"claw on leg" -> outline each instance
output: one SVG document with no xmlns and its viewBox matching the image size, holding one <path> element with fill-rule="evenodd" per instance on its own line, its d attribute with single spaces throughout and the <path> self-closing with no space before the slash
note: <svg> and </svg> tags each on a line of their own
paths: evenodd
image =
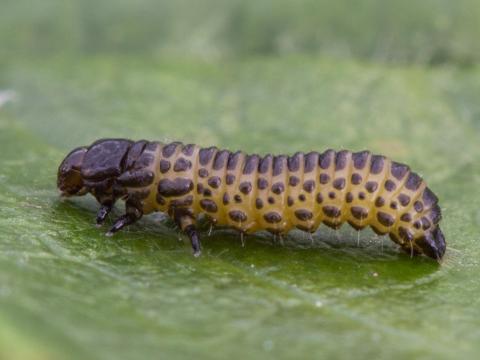
<svg viewBox="0 0 480 360">
<path fill-rule="evenodd" d="M 134 223 L 140 219 L 143 215 L 141 211 L 135 206 L 127 201 L 126 206 L 126 214 L 122 215 L 116 220 L 114 224 L 106 234 L 106 236 L 111 236 L 126 226 Z"/>
<path fill-rule="evenodd" d="M 201 250 L 200 241 L 195 226 L 192 224 L 186 227 L 184 231 L 190 239 L 192 247 L 194 257 L 197 257 L 201 255 Z"/>
<path fill-rule="evenodd" d="M 111 211 L 112 209 L 112 205 L 102 205 L 99 209 L 97 213 L 96 220 L 96 225 L 97 227 L 101 227 L 103 224 L 107 216 Z"/>
</svg>

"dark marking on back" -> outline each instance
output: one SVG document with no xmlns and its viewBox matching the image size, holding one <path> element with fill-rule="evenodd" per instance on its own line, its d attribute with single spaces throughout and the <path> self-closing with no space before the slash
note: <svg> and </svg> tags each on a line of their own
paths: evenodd
<svg viewBox="0 0 480 360">
<path fill-rule="evenodd" d="M 228 205 L 230 200 L 229 194 L 225 192 L 223 196 L 222 201 L 224 205 Z"/>
<path fill-rule="evenodd" d="M 370 193 L 372 193 L 376 191 L 378 187 L 378 183 L 375 181 L 368 181 L 365 185 L 366 190 Z"/>
<path fill-rule="evenodd" d="M 231 174 L 227 174 L 226 177 L 226 184 L 228 185 L 232 185 L 235 181 L 235 175 Z"/>
<path fill-rule="evenodd" d="M 235 202 L 237 203 L 241 203 L 242 201 L 242 199 L 240 195 L 239 194 L 235 194 L 234 197 Z"/>
<path fill-rule="evenodd" d="M 169 161 L 167 160 L 162 159 L 160 162 L 159 166 L 161 174 L 162 173 L 166 173 L 170 169 L 171 165 Z"/>
<path fill-rule="evenodd" d="M 338 207 L 330 205 L 326 205 L 322 207 L 322 209 L 325 214 L 326 215 L 330 217 L 336 218 L 340 217 L 341 213 L 341 211 Z"/>
<path fill-rule="evenodd" d="M 245 181 L 241 183 L 240 182 L 239 188 L 240 192 L 241 192 L 246 195 L 247 195 L 251 192 L 252 188 L 252 185 L 250 181 Z"/>
<path fill-rule="evenodd" d="M 315 186 L 315 181 L 313 180 L 308 180 L 303 183 L 303 188 L 306 192 L 310 193 L 314 190 Z"/>
<path fill-rule="evenodd" d="M 290 208 L 294 203 L 294 199 L 290 196 L 288 196 L 287 199 L 287 204 Z"/>
<path fill-rule="evenodd" d="M 286 160 L 286 156 L 284 155 L 278 155 L 280 156 L 275 156 L 273 160 L 273 166 L 272 175 L 275 176 L 279 175 L 282 173 L 285 160 Z"/>
<path fill-rule="evenodd" d="M 347 161 L 347 157 L 349 153 L 349 151 L 345 150 L 341 150 L 336 154 L 335 163 L 335 170 L 338 171 L 342 170 L 346 167 Z"/>
<path fill-rule="evenodd" d="M 266 213 L 264 216 L 263 216 L 266 222 L 271 223 L 279 223 L 282 219 L 281 215 L 277 212 L 272 212 L 274 211 Z"/>
<path fill-rule="evenodd" d="M 334 180 L 332 185 L 335 189 L 340 190 L 344 189 L 346 185 L 346 181 L 345 178 L 338 178 Z"/>
<path fill-rule="evenodd" d="M 211 147 L 207 148 L 204 148 L 200 149 L 199 154 L 199 161 L 200 165 L 204 166 L 207 165 L 210 161 L 214 153 L 217 149 L 216 147 Z"/>
<path fill-rule="evenodd" d="M 303 194 L 299 194 L 298 199 L 303 202 L 306 200 L 306 196 Z"/>
<path fill-rule="evenodd" d="M 359 185 L 362 181 L 362 177 L 361 175 L 357 173 L 353 173 L 351 177 L 351 183 L 354 185 Z"/>
<path fill-rule="evenodd" d="M 234 153 L 230 153 L 229 156 L 227 163 L 227 170 L 234 170 L 236 167 L 239 159 L 242 153 L 241 151 L 238 151 Z"/>
<path fill-rule="evenodd" d="M 298 185 L 298 184 L 300 181 L 300 179 L 296 176 L 293 175 L 289 177 L 289 184 L 290 186 L 294 186 Z"/>
<path fill-rule="evenodd" d="M 406 206 L 410 203 L 410 197 L 408 195 L 401 193 L 398 197 L 398 199 L 401 205 L 405 207 Z"/>
<path fill-rule="evenodd" d="M 377 213 L 377 220 L 383 225 L 387 227 L 388 227 L 392 226 L 395 222 L 395 219 L 389 214 L 381 211 Z"/>
<path fill-rule="evenodd" d="M 268 181 L 264 178 L 258 178 L 257 181 L 257 185 L 260 190 L 263 190 L 267 188 L 268 186 Z"/>
<path fill-rule="evenodd" d="M 264 174 L 267 173 L 271 166 L 272 161 L 272 157 L 273 158 L 271 154 L 268 154 L 261 158 L 258 166 L 258 170 L 260 174 Z"/>
<path fill-rule="evenodd" d="M 385 157 L 380 155 L 373 155 L 371 159 L 371 166 L 370 170 L 372 174 L 379 174 L 383 169 L 384 165 Z"/>
<path fill-rule="evenodd" d="M 310 152 L 304 156 L 304 173 L 308 173 L 314 170 L 318 162 L 318 158 L 319 156 L 318 152 Z"/>
<path fill-rule="evenodd" d="M 172 169 L 176 172 L 186 171 L 190 169 L 192 166 L 192 165 L 191 161 L 186 159 L 182 157 L 181 157 L 177 159 L 174 165 L 174 169 Z"/>
<path fill-rule="evenodd" d="M 255 202 L 256 209 L 262 209 L 264 205 L 262 200 L 263 199 L 257 198 Z"/>
<path fill-rule="evenodd" d="M 140 156 L 146 147 L 147 141 L 143 140 L 142 140 L 135 142 L 129 149 L 125 164 L 125 168 L 127 169 L 131 169 L 134 165 L 135 162 Z"/>
<path fill-rule="evenodd" d="M 366 194 L 362 191 L 360 191 L 358 196 L 360 200 L 365 200 L 366 196 Z"/>
<path fill-rule="evenodd" d="M 304 221 L 311 220 L 313 217 L 313 213 L 310 211 L 306 209 L 299 209 L 294 212 L 294 213 L 297 218 L 302 221 Z"/>
<path fill-rule="evenodd" d="M 331 199 L 335 199 L 336 197 L 336 196 L 335 192 L 332 191 L 328 193 L 329 198 Z"/>
<path fill-rule="evenodd" d="M 350 210 L 353 217 L 359 220 L 363 220 L 367 218 L 368 216 L 368 210 L 362 207 L 358 206 L 352 206 Z"/>
<path fill-rule="evenodd" d="M 227 160 L 230 154 L 230 152 L 226 150 L 223 150 L 216 153 L 213 165 L 213 169 L 215 170 L 219 170 L 225 167 L 226 163 Z"/>
<path fill-rule="evenodd" d="M 163 157 L 168 158 L 175 152 L 176 148 L 180 143 L 178 142 L 173 142 L 169 144 L 168 144 L 163 147 L 162 152 Z"/>
<path fill-rule="evenodd" d="M 330 176 L 328 174 L 322 173 L 321 175 L 320 173 L 319 180 L 321 184 L 327 184 L 330 180 Z"/>
<path fill-rule="evenodd" d="M 247 220 L 247 216 L 243 211 L 237 210 L 233 210 L 228 213 L 228 214 L 231 220 L 235 221 L 236 222 L 244 222 Z"/>
<path fill-rule="evenodd" d="M 345 199 L 347 203 L 349 203 L 353 202 L 353 200 L 354 198 L 352 193 L 350 192 L 349 191 L 346 195 Z"/>
<path fill-rule="evenodd" d="M 207 199 L 202 199 L 201 201 L 200 199 L 200 204 L 201 208 L 209 212 L 213 212 L 213 213 L 217 212 L 218 209 L 216 204 L 213 200 Z"/>
<path fill-rule="evenodd" d="M 257 169 L 258 169 L 259 156 L 255 154 L 251 155 L 248 155 L 246 158 L 243 170 L 243 174 L 247 175 L 251 174 Z"/>
<path fill-rule="evenodd" d="M 422 195 L 422 197 L 425 207 L 429 208 L 430 207 L 438 202 L 438 199 L 436 195 L 427 187 L 424 191 Z"/>
<path fill-rule="evenodd" d="M 417 213 L 421 213 L 422 212 L 424 207 L 423 208 L 423 204 L 419 201 L 417 199 L 414 204 L 414 208 Z"/>
<path fill-rule="evenodd" d="M 182 149 L 182 153 L 187 156 L 191 156 L 193 153 L 195 146 L 194 144 L 186 144 Z"/>
<path fill-rule="evenodd" d="M 317 203 L 321 204 L 323 201 L 323 195 L 320 193 L 318 193 L 316 197 L 316 199 Z"/>
<path fill-rule="evenodd" d="M 412 171 L 409 175 L 405 184 L 405 187 L 410 190 L 415 191 L 419 188 L 422 182 L 422 178 L 417 174 L 413 172 Z"/>
<path fill-rule="evenodd" d="M 375 205 L 376 207 L 380 207 L 384 206 L 385 202 L 384 198 L 380 196 L 375 200 Z"/>
<path fill-rule="evenodd" d="M 287 166 L 289 171 L 291 172 L 295 172 L 299 170 L 300 166 L 300 157 L 304 154 L 300 152 L 298 152 L 294 154 L 294 155 L 287 158 Z"/>
<path fill-rule="evenodd" d="M 368 159 L 370 152 L 368 151 L 360 151 L 362 152 L 357 152 L 352 154 L 353 164 L 355 168 L 356 169 L 360 170 L 364 168 Z"/>
<path fill-rule="evenodd" d="M 408 222 L 412 221 L 412 217 L 411 214 L 407 213 L 405 213 L 401 215 L 400 220 L 404 222 Z"/>
<path fill-rule="evenodd" d="M 269 204 L 274 204 L 275 202 L 275 201 L 274 197 L 270 196 L 269 196 L 267 200 Z"/>
<path fill-rule="evenodd" d="M 208 185 L 213 188 L 217 189 L 221 185 L 221 181 L 220 177 L 216 176 L 214 176 L 208 179 Z"/>
<path fill-rule="evenodd" d="M 193 195 L 189 195 L 183 198 L 171 200 L 172 201 L 168 204 L 171 208 L 180 207 L 191 206 L 193 203 Z"/>
<path fill-rule="evenodd" d="M 272 185 L 271 190 L 274 193 L 278 195 L 282 193 L 285 189 L 285 187 L 283 183 L 281 182 L 276 182 L 276 183 Z"/>
<path fill-rule="evenodd" d="M 121 185 L 126 186 L 137 187 L 141 187 L 149 185 L 154 181 L 154 175 L 152 171 L 144 169 L 139 170 L 129 171 L 125 172 L 118 177 L 117 180 Z"/>
<path fill-rule="evenodd" d="M 335 151 L 331 149 L 329 149 L 319 155 L 319 165 L 321 169 L 325 169 L 329 168 L 332 159 L 335 154 Z"/>
<path fill-rule="evenodd" d="M 384 185 L 385 189 L 390 192 L 394 191 L 396 188 L 396 183 L 389 179 L 387 180 L 386 181 Z"/>
<path fill-rule="evenodd" d="M 198 173 L 199 177 L 204 178 L 208 177 L 209 173 L 207 169 L 203 168 L 200 168 L 198 171 Z"/>
<path fill-rule="evenodd" d="M 173 180 L 167 179 L 163 179 L 159 181 L 158 188 L 158 192 L 165 197 L 185 195 L 193 189 L 193 183 L 190 179 L 186 178 L 176 178 Z"/>
<path fill-rule="evenodd" d="M 398 180 L 402 180 L 403 178 L 409 170 L 409 168 L 407 165 L 396 162 L 392 162 L 391 167 L 391 174 Z"/>
</svg>

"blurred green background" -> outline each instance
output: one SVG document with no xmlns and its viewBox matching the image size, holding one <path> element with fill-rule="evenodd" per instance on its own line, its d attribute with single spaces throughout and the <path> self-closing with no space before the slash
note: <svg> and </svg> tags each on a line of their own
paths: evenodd
<svg viewBox="0 0 480 360">
<path fill-rule="evenodd" d="M 447 1 L 313 0 L 286 1 L 218 0 L 184 1 L 0 0 L 0 359 L 25 359 L 282 358 L 477 358 L 480 350 L 479 188 L 480 184 L 480 43 L 480 2 L 472 0 Z M 237 234 L 230 231 L 202 232 L 204 251 L 202 258 L 192 258 L 188 243 L 167 220 L 152 215 L 110 239 L 92 225 L 97 206 L 91 198 L 60 201 L 55 187 L 57 165 L 70 149 L 102 137 L 121 137 L 184 141 L 263 153 L 288 153 L 329 148 L 368 149 L 406 163 L 422 174 L 440 198 L 444 217 L 442 225 L 449 246 L 442 265 L 400 253 L 387 238 L 376 237 L 370 230 L 358 233 L 346 226 L 337 232 L 321 227 L 314 237 L 314 244 L 301 232 L 290 233 L 284 246 L 272 244 L 271 236 L 249 236 L 243 249 Z"/>
</svg>

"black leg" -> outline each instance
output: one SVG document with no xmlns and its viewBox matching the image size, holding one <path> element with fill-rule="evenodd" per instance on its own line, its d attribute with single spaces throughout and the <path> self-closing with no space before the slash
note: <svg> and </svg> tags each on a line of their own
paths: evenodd
<svg viewBox="0 0 480 360">
<path fill-rule="evenodd" d="M 195 225 L 192 224 L 187 226 L 186 227 L 184 231 L 190 239 L 193 251 L 193 256 L 197 257 L 201 255 L 201 249 L 200 242 L 197 231 L 196 230 Z"/>
<path fill-rule="evenodd" d="M 111 212 L 112 208 L 112 204 L 104 204 L 103 206 L 102 204 L 97 213 L 96 219 L 96 223 L 97 227 L 98 227 L 102 226 L 108 214 Z"/>
<path fill-rule="evenodd" d="M 134 223 L 142 217 L 143 213 L 138 207 L 131 203 L 127 199 L 126 206 L 126 214 L 123 215 L 116 220 L 111 228 L 106 234 L 107 236 L 111 236 L 126 226 Z"/>
</svg>

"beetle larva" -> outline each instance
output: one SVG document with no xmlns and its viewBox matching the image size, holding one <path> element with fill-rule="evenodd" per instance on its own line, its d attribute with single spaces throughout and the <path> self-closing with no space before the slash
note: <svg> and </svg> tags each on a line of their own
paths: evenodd
<svg viewBox="0 0 480 360">
<path fill-rule="evenodd" d="M 166 212 L 190 238 L 195 256 L 200 255 L 200 241 L 194 224 L 199 214 L 205 213 L 214 224 L 231 226 L 246 234 L 265 229 L 274 234 L 284 234 L 294 227 L 313 233 L 322 222 L 332 228 L 339 228 L 345 221 L 358 230 L 370 225 L 377 234 L 389 234 L 392 240 L 408 253 L 421 254 L 440 260 L 446 249 L 445 239 L 438 225 L 441 215 L 437 198 L 420 177 L 406 166 L 379 155 L 373 155 L 367 151 L 356 152 L 328 150 L 324 152 L 297 153 L 292 156 L 249 155 L 240 151 L 232 152 L 214 147 L 204 148 L 191 144 L 150 142 L 143 140 L 136 142 L 124 139 L 100 139 L 88 147 L 79 147 L 68 154 L 59 167 L 57 185 L 63 196 L 92 194 L 101 205 L 96 218 L 97 224 L 101 225 L 117 200 L 126 200 L 125 214 L 116 220 L 107 234 L 111 235 L 147 214 L 156 211 Z"/>
</svg>

